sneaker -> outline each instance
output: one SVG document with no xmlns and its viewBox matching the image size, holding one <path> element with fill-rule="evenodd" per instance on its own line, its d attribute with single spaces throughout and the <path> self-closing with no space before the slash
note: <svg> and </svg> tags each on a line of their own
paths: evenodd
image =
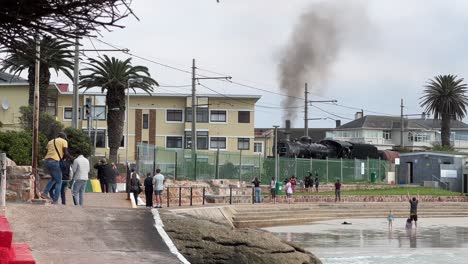
<svg viewBox="0 0 468 264">
<path fill-rule="evenodd" d="M 43 199 L 49 200 L 51 198 L 45 194 L 41 194 L 40 198 Z"/>
</svg>

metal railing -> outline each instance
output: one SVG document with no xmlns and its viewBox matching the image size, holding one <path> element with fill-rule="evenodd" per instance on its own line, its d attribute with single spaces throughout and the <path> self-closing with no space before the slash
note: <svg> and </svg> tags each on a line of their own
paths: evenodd
<svg viewBox="0 0 468 264">
<path fill-rule="evenodd" d="M 255 188 L 250 186 L 246 187 L 225 187 L 219 189 L 229 190 L 229 193 L 226 195 L 212 194 L 207 194 L 206 187 L 180 186 L 172 186 L 170 187 L 166 187 L 166 201 L 167 207 L 174 206 L 174 205 L 179 206 L 187 205 L 192 206 L 194 205 L 194 198 L 201 198 L 201 205 L 205 205 L 207 202 L 207 198 L 213 198 L 211 199 L 221 198 L 225 198 L 229 197 L 228 202 L 230 205 L 236 202 L 237 198 L 242 198 L 249 197 L 249 203 L 255 203 Z M 249 194 L 245 195 L 234 194 L 236 189 L 239 190 L 248 190 Z M 194 195 L 194 190 L 201 189 L 202 191 L 202 196 Z M 175 199 L 170 197 L 175 192 L 170 190 L 176 190 L 175 194 L 176 192 Z M 183 190 L 188 190 L 186 194 L 183 194 Z M 188 199 L 188 204 L 183 200 Z"/>
</svg>

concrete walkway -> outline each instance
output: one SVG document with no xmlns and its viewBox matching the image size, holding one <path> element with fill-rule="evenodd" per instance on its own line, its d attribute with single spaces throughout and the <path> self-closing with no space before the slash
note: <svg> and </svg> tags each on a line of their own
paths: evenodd
<svg viewBox="0 0 468 264">
<path fill-rule="evenodd" d="M 58 263 L 68 263 L 73 264 L 84 263 L 88 264 L 95 263 L 181 263 L 178 259 L 171 253 L 154 227 L 154 220 L 150 210 L 142 209 L 130 209 L 130 202 L 126 200 L 126 194 L 116 194 L 86 193 L 85 198 L 85 207 L 83 208 L 73 206 L 70 198 L 69 205 L 40 205 L 7 203 L 6 215 L 13 229 L 15 242 L 29 243 L 33 255 L 39 263 L 47 264 Z"/>
</svg>

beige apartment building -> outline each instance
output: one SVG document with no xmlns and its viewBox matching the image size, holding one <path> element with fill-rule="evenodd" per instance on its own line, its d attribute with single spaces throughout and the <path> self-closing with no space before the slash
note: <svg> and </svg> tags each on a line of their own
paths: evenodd
<svg viewBox="0 0 468 264">
<path fill-rule="evenodd" d="M 123 137 L 118 154 L 120 162 L 124 162 L 126 158 L 127 139 L 126 138 L 128 124 L 128 160 L 134 162 L 136 155 L 136 146 L 140 143 L 152 144 L 162 148 L 175 149 L 191 149 L 191 95 L 178 93 L 170 94 L 155 93 L 151 95 L 144 93 L 130 93 L 129 119 L 125 120 Z M 227 96 L 212 94 L 201 95 L 197 95 L 197 147 L 199 151 L 219 151 L 237 152 L 241 150 L 247 155 L 263 150 L 258 148 L 254 149 L 254 138 L 255 104 L 261 97 L 257 95 L 231 95 Z M 107 131 L 107 111 L 113 111 L 107 108 L 105 101 L 105 94 L 89 92 L 80 95 L 79 101 L 81 109 L 89 97 L 92 105 L 92 124 L 89 131 L 87 118 L 80 113 L 79 127 L 91 135 L 91 140 L 96 146 L 96 156 L 108 156 L 109 152 L 107 136 L 113 131 Z M 0 78 L 0 102 L 9 105 L 8 109 L 0 109 L 0 120 L 3 124 L 3 129 L 19 129 L 18 119 L 19 113 L 19 107 L 28 104 L 28 85 L 26 80 L 17 77 L 14 81 L 8 81 L 3 72 Z M 67 127 L 71 126 L 72 116 L 72 94 L 67 85 L 51 83 L 49 90 L 49 103 L 48 112 L 54 116 Z"/>
</svg>

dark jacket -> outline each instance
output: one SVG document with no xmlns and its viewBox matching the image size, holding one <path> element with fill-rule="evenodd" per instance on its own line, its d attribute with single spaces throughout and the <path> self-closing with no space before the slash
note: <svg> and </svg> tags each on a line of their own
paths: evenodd
<svg viewBox="0 0 468 264">
<path fill-rule="evenodd" d="M 141 184 L 140 180 L 136 179 L 133 179 L 133 177 L 130 181 L 130 190 L 133 192 L 141 192 Z"/>
<path fill-rule="evenodd" d="M 145 190 L 145 192 L 152 192 L 153 190 L 153 178 L 151 177 L 147 177 L 144 182 Z"/>
<path fill-rule="evenodd" d="M 105 166 L 104 164 L 104 176 L 105 182 L 111 184 L 115 184 L 116 182 L 116 173 L 115 171 L 110 164 L 106 164 Z"/>
<path fill-rule="evenodd" d="M 106 164 L 104 164 L 98 163 L 94 165 L 94 168 L 97 169 L 97 177 L 101 183 L 106 183 L 105 178 L 105 170 Z"/>
<path fill-rule="evenodd" d="M 70 180 L 70 169 L 72 162 L 72 161 L 67 160 L 63 160 L 62 163 L 64 163 L 65 166 L 64 167 L 69 169 L 63 169 L 62 172 L 62 180 L 68 180 L 66 181 Z"/>
</svg>

